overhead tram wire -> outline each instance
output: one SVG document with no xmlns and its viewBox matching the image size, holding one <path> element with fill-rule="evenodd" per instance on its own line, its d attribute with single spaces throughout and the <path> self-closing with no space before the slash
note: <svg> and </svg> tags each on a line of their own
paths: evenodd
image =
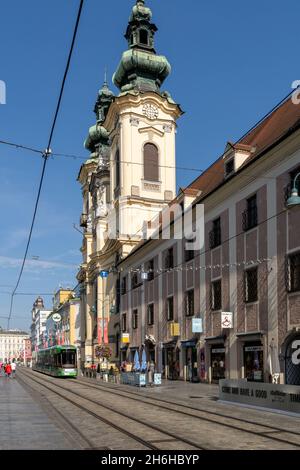
<svg viewBox="0 0 300 470">
<path fill-rule="evenodd" d="M 22 264 L 18 279 L 14 289 L 11 295 L 11 299 L 8 320 L 8 329 L 9 329 L 13 308 L 13 301 L 20 283 L 24 269 L 25 264 L 27 257 L 30 244 L 35 221 L 41 193 L 45 172 L 46 166 L 48 159 L 51 154 L 51 145 L 59 111 L 67 77 L 73 52 L 75 42 L 83 6 L 85 0 L 80 0 L 78 11 L 71 44 L 67 61 L 61 86 L 58 100 L 52 124 L 46 149 L 42 154 L 43 159 L 44 159 L 36 201 L 28 239 Z"/>
</svg>

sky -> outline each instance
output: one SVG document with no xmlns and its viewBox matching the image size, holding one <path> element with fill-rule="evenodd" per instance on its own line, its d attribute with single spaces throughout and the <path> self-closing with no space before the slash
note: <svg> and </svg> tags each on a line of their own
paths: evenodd
<svg viewBox="0 0 300 470">
<path fill-rule="evenodd" d="M 227 140 L 235 141 L 290 92 L 292 81 L 300 79 L 300 62 L 298 53 L 300 5 L 299 0 L 253 0 L 247 3 L 236 0 L 197 0 L 186 2 L 179 0 L 146 0 L 153 12 L 153 20 L 159 28 L 156 38 L 156 49 L 158 53 L 166 55 L 172 66 L 172 73 L 163 86 L 186 113 L 178 122 L 177 145 L 177 166 L 205 169 L 223 153 Z M 46 147 L 73 31 L 79 0 L 16 0 L 1 3 L 0 54 L 0 80 L 6 83 L 6 104 L 0 104 L 0 139 L 40 149 Z M 11 327 L 29 330 L 32 304 L 39 293 L 44 297 L 46 308 L 51 308 L 52 294 L 59 286 L 70 287 L 76 285 L 76 273 L 81 260 L 81 235 L 72 225 L 78 223 L 82 208 L 81 190 L 77 178 L 83 159 L 56 157 L 48 161 L 44 183 L 28 258 L 18 292 L 30 294 L 15 296 Z M 93 108 L 107 66 L 110 86 L 117 93 L 111 78 L 127 45 L 124 35 L 131 9 L 136 0 L 85 0 L 79 31 L 52 145 L 52 152 L 71 154 L 87 158 L 88 154 L 83 145 L 89 127 L 95 123 Z M 31 152 L 0 145 L 0 326 L 6 327 L 11 292 L 17 280 L 27 241 L 42 165 L 42 157 Z M 196 171 L 177 170 L 177 187 L 186 186 L 200 173 Z"/>
</svg>

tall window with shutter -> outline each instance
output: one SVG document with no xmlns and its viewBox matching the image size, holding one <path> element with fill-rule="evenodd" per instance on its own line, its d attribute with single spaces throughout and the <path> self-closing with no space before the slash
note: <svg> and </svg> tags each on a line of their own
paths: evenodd
<svg viewBox="0 0 300 470">
<path fill-rule="evenodd" d="M 147 143 L 144 147 L 144 179 L 148 181 L 154 181 L 158 182 L 159 180 L 159 154 L 158 149 L 155 145 L 151 143 Z"/>
</svg>

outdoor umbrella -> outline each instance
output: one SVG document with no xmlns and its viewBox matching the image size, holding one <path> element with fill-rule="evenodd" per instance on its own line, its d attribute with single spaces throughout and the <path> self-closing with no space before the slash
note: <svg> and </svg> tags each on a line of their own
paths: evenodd
<svg viewBox="0 0 300 470">
<path fill-rule="evenodd" d="M 145 349 L 144 348 L 142 355 L 142 360 L 141 369 L 142 371 L 146 371 L 147 369 L 146 353 Z"/>
<path fill-rule="evenodd" d="M 139 371 L 140 369 L 140 364 L 138 350 L 135 351 L 134 360 L 134 369 L 135 371 Z"/>
</svg>

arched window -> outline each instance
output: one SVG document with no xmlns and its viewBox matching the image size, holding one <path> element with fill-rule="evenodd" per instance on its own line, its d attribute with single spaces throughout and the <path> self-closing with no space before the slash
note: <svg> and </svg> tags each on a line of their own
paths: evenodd
<svg viewBox="0 0 300 470">
<path fill-rule="evenodd" d="M 115 156 L 116 172 L 115 176 L 116 178 L 115 183 L 115 187 L 118 188 L 119 188 L 120 184 L 120 155 L 119 148 L 116 152 Z"/>
<path fill-rule="evenodd" d="M 158 149 L 155 144 L 150 143 L 146 143 L 144 147 L 144 179 L 148 181 L 159 181 L 159 156 Z"/>
<path fill-rule="evenodd" d="M 148 31 L 144 29 L 141 29 L 139 33 L 140 41 L 140 43 L 144 45 L 148 45 Z"/>
</svg>

